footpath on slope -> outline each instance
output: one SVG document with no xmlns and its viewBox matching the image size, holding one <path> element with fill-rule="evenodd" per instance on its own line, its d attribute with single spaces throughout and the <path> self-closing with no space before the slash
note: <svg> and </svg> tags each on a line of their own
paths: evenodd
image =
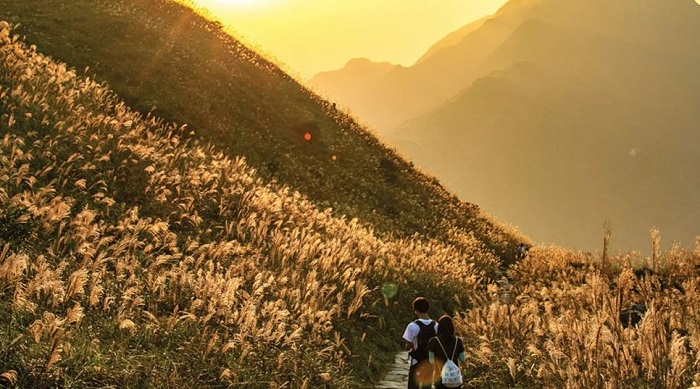
<svg viewBox="0 0 700 389">
<path fill-rule="evenodd" d="M 408 360 L 408 354 L 406 351 L 402 351 L 396 354 L 395 360 L 390 370 L 382 381 L 379 382 L 375 387 L 375 389 L 406 389 L 408 382 L 408 373 L 409 369 Z"/>
</svg>

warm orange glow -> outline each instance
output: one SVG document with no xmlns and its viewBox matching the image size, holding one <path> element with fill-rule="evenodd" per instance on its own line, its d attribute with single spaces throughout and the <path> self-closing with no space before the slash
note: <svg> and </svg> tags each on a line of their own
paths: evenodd
<svg viewBox="0 0 700 389">
<path fill-rule="evenodd" d="M 311 139 L 311 134 L 307 132 L 307 133 L 304 134 L 304 138 L 306 141 L 310 141 Z"/>
<path fill-rule="evenodd" d="M 495 12 L 507 0 L 440 0 L 439 5 L 423 0 L 199 0 L 191 0 L 209 11 L 231 29 L 237 37 L 242 39 L 259 51 L 275 59 L 288 70 L 306 79 L 319 72 L 342 68 L 350 59 L 362 57 L 379 62 L 383 61 L 409 66 L 417 60 L 436 42 L 452 32 L 477 19 Z"/>
<path fill-rule="evenodd" d="M 212 2 L 217 3 L 219 3 L 224 5 L 245 6 L 250 6 L 255 5 L 260 3 L 260 0 L 215 0 Z M 210 3 L 213 1 L 209 1 Z"/>
</svg>

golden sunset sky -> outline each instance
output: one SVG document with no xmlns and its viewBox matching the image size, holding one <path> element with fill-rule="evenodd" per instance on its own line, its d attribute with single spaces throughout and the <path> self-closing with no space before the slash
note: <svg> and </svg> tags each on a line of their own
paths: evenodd
<svg viewBox="0 0 700 389">
<path fill-rule="evenodd" d="M 283 65 L 286 70 L 304 80 L 321 71 L 340 69 L 349 59 L 362 57 L 379 62 L 388 62 L 408 66 L 412 64 L 433 44 L 451 32 L 485 15 L 492 14 L 508 0 L 192 0 L 207 9 L 218 19 L 233 30 L 236 37 L 242 39 L 257 51 Z"/>
</svg>

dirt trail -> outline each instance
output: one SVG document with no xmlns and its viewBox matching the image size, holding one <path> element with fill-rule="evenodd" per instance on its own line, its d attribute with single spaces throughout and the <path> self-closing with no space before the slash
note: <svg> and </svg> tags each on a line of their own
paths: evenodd
<svg viewBox="0 0 700 389">
<path fill-rule="evenodd" d="M 395 361 L 390 371 L 388 372 L 383 381 L 379 382 L 375 387 L 375 389 L 404 389 L 407 387 L 408 379 L 408 372 L 409 368 L 407 359 L 409 354 L 405 351 L 402 351 L 396 354 Z"/>
</svg>

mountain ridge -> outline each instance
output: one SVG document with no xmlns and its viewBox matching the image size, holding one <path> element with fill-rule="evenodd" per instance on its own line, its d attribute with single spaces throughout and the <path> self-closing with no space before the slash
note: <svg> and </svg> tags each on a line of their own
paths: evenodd
<svg viewBox="0 0 700 389">
<path fill-rule="evenodd" d="M 514 182 L 514 187 L 540 186 L 543 179 L 535 177 L 547 168 L 554 177 L 570 175 L 578 177 L 585 182 L 599 182 L 603 191 L 609 191 L 608 195 L 589 190 L 572 180 L 569 185 L 573 191 L 562 189 L 554 182 L 543 187 L 540 193 L 550 193 L 563 190 L 571 204 L 586 204 L 585 208 L 607 210 L 592 212 L 598 216 L 592 218 L 584 213 L 570 214 L 561 204 L 555 212 L 591 226 L 600 226 L 606 218 L 613 220 L 624 243 L 620 245 L 624 250 L 642 246 L 645 238 L 644 230 L 656 225 L 688 244 L 692 244 L 694 235 L 693 222 L 684 217 L 677 220 L 682 227 L 672 227 L 672 219 L 652 211 L 644 211 L 650 207 L 641 200 L 633 200 L 634 208 L 619 201 L 610 202 L 616 196 L 631 199 L 638 197 L 635 193 L 646 193 L 671 214 L 681 212 L 669 200 L 679 195 L 686 199 L 694 197 L 687 188 L 693 180 L 687 172 L 682 174 L 691 181 L 684 183 L 671 177 L 676 176 L 658 162 L 648 158 L 656 154 L 655 149 L 667 155 L 691 152 L 685 145 L 698 136 L 685 131 L 685 142 L 670 141 L 675 137 L 660 138 L 653 125 L 662 128 L 671 121 L 675 111 L 683 111 L 682 104 L 675 107 L 658 105 L 659 97 L 644 93 L 649 89 L 638 84 L 637 80 L 644 78 L 659 85 L 681 85 L 685 83 L 660 81 L 668 74 L 682 74 L 661 70 L 669 66 L 663 61 L 651 61 L 623 41 L 612 41 L 584 34 L 577 38 L 569 37 L 561 30 L 536 19 L 528 19 L 514 33 L 519 41 L 505 41 L 501 51 L 508 54 L 504 57 L 528 61 L 528 57 L 541 58 L 555 49 L 564 47 L 559 40 L 569 43 L 578 38 L 583 43 L 571 45 L 571 52 L 559 51 L 556 58 L 565 62 L 541 60 L 539 73 L 548 75 L 528 85 L 529 90 L 546 92 L 537 94 L 535 98 L 561 109 L 576 121 L 556 119 L 557 115 L 549 108 L 536 109 L 540 116 L 558 120 L 560 124 L 549 128 L 559 127 L 570 136 L 561 139 L 553 132 L 541 141 L 558 145 L 556 150 L 542 149 L 526 140 L 521 140 L 521 146 L 531 151 L 530 155 L 520 155 L 517 160 L 534 159 L 541 161 L 530 169 L 530 180 Z M 566 228 L 567 217 L 559 217 L 559 227 L 543 232 L 525 228 L 535 236 L 559 236 L 557 243 L 592 249 L 591 243 L 597 241 L 598 231 L 590 230 L 585 240 L 568 238 L 556 231 Z M 495 187 L 478 197 L 484 206 L 498 214 L 519 215 L 515 220 L 527 220 L 527 215 L 513 204 L 507 211 L 493 199 Z M 572 157 L 566 165 L 578 170 L 565 171 L 551 170 L 553 159 L 548 163 L 543 162 L 540 153 L 550 153 L 553 157 L 563 150 Z M 657 88 L 658 94 L 665 93 L 669 101 L 687 101 L 692 105 L 693 98 L 687 99 L 687 92 L 677 87 Z M 523 128 L 532 133 L 537 125 L 529 124 L 513 111 L 501 113 L 513 117 L 519 125 L 510 124 L 506 126 L 514 134 Z M 526 210 L 536 208 L 533 204 L 557 204 L 557 199 L 548 194 L 544 200 L 531 199 L 524 202 Z M 607 164 L 592 162 L 587 166 L 580 166 L 581 162 L 589 160 L 587 153 L 594 149 Z M 637 63 L 636 69 L 625 78 L 616 77 L 630 62 Z M 657 181 L 678 190 L 670 192 L 643 183 L 639 180 L 652 182 Z M 647 112 L 643 121 L 617 107 L 628 107 L 630 112 Z M 487 145 L 472 137 L 473 142 L 486 149 L 495 147 L 494 139 Z M 509 177 L 507 171 L 492 171 L 490 177 Z M 594 95 L 605 95 L 607 101 L 601 104 L 595 103 Z M 600 58 L 616 58 L 610 53 L 617 53 L 624 61 L 604 61 Z M 575 64 L 584 64 L 578 73 L 566 72 Z M 415 160 L 423 166 L 436 166 L 428 159 Z M 682 166 L 689 166 L 690 162 L 676 162 L 673 166 L 681 166 L 681 171 L 687 171 Z M 587 116 L 576 115 L 569 107 L 574 106 Z M 622 168 L 637 160 L 640 168 Z M 451 136 L 434 134 L 429 139 L 443 139 Z M 462 185 L 460 193 L 475 195 Z M 497 196 L 501 203 L 517 201 Z M 452 175 L 449 186 L 454 189 L 456 177 Z M 626 170 L 633 171 L 641 178 L 630 177 Z M 596 126 L 606 135 L 594 135 Z M 616 182 L 628 182 L 630 189 L 625 188 Z M 525 48 L 525 51 L 515 54 L 513 48 Z M 547 78 L 555 80 L 563 85 L 555 86 Z M 466 109 L 464 104 L 452 110 L 457 111 Z M 634 87 L 638 89 L 637 93 L 625 93 Z M 484 160 L 493 161 L 493 156 L 484 156 Z M 500 60 L 502 67 L 511 60 Z M 522 100 L 513 100 L 513 104 L 523 104 Z M 691 128 L 679 122 L 679 128 Z M 638 130 L 631 131 L 630 123 Z M 459 155 L 457 149 L 450 155 Z M 400 137 L 401 129 L 394 136 Z M 686 207 L 689 200 L 682 200 Z M 548 48 L 548 40 L 554 45 Z M 444 167 L 440 172 L 448 174 Z M 582 241 L 590 242 L 582 247 Z M 556 218 L 549 216 L 550 223 Z M 648 217 L 639 217 L 640 212 Z M 653 77 L 656 72 L 662 76 Z M 578 133 L 592 136 L 574 135 Z"/>
<path fill-rule="evenodd" d="M 439 104 L 430 103 L 391 119 L 398 127 L 384 133 L 389 142 L 400 146 L 420 166 L 442 178 L 448 188 L 520 226 L 536 239 L 555 242 L 579 249 L 594 250 L 599 246 L 602 223 L 608 218 L 616 228 L 613 240 L 621 250 L 646 249 L 647 231 L 655 225 L 670 236 L 667 246 L 677 239 L 690 246 L 700 228 L 690 215 L 700 180 L 690 167 L 698 163 L 690 146 L 700 138 L 693 126 L 700 118 L 695 112 L 700 112 L 699 76 L 691 70 L 700 67 L 700 53 L 690 37 L 700 36 L 699 9 L 692 1 L 661 1 L 585 2 L 537 0 L 507 2 L 499 11 L 457 45 L 435 54 L 433 58 L 453 52 L 452 66 L 464 74 L 449 77 L 454 92 Z M 418 92 L 431 76 L 440 84 L 449 72 L 447 67 L 417 79 L 405 78 L 402 94 L 411 86 Z M 464 66 L 459 51 L 483 54 L 479 62 Z M 586 232 L 577 236 L 578 227 L 569 226 L 574 219 Z M 385 96 L 386 92 L 369 89 L 367 95 Z M 589 211 L 566 210 L 567 204 Z M 489 50 L 477 42 L 480 33 Z M 543 221 L 537 222 L 533 212 Z"/>
</svg>

